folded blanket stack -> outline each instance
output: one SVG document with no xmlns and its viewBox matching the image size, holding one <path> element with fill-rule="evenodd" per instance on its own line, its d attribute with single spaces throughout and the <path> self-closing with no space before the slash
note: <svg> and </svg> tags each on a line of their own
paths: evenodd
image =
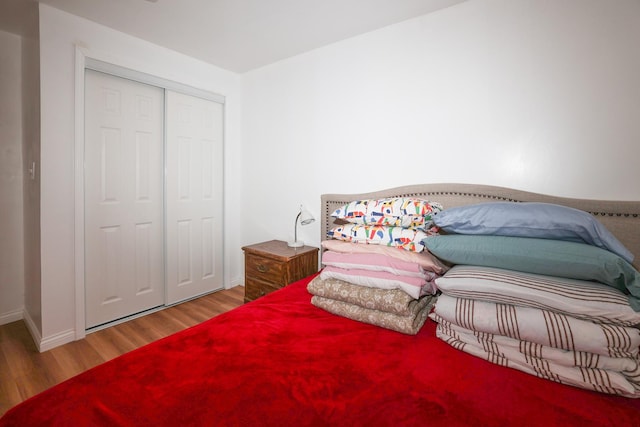
<svg viewBox="0 0 640 427">
<path fill-rule="evenodd" d="M 430 317 L 438 323 L 436 335 L 454 347 L 497 364 L 510 367 L 550 380 L 596 391 L 636 398 L 640 397 L 640 324 L 640 314 L 629 306 L 627 295 L 618 290 L 598 282 L 567 279 L 488 267 L 457 265 L 436 281 L 441 293 Z"/>
<path fill-rule="evenodd" d="M 310 282 L 307 289 L 313 296 L 311 300 L 312 304 L 333 314 L 407 334 L 414 335 L 420 330 L 426 320 L 435 300 L 434 295 L 426 295 L 416 299 L 405 292 L 397 289 L 381 289 L 354 284 L 339 279 L 329 278 L 324 279 L 320 274 Z"/>
<path fill-rule="evenodd" d="M 394 258 L 387 255 L 375 253 L 370 254 L 364 253 L 343 253 L 332 251 L 323 252 L 322 261 L 324 268 L 321 274 L 324 279 L 332 278 L 363 286 L 380 289 L 398 289 L 416 299 L 427 294 L 434 294 L 436 290 L 434 280 L 439 275 L 431 271 L 426 271 L 419 264 Z M 402 251 L 402 249 L 389 248 L 394 251 Z"/>
<path fill-rule="evenodd" d="M 378 245 L 358 244 L 335 240 L 323 241 L 324 252 L 322 257 L 323 269 L 319 276 L 309 283 L 308 290 L 313 296 L 312 303 L 318 307 L 337 315 L 408 334 L 416 334 L 424 324 L 435 300 L 435 287 L 434 280 L 447 270 L 447 267 L 427 252 L 417 253 L 398 248 Z"/>
</svg>

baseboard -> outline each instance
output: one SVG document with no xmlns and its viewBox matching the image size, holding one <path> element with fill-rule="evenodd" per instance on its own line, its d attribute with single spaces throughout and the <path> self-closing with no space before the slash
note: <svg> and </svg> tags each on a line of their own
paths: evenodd
<svg viewBox="0 0 640 427">
<path fill-rule="evenodd" d="M 52 349 L 61 345 L 69 343 L 75 341 L 75 330 L 68 330 L 56 334 L 52 336 L 41 339 L 38 348 L 40 352 L 43 352 Z"/>
<path fill-rule="evenodd" d="M 24 316 L 24 321 L 29 331 L 34 342 L 38 348 L 39 350 L 39 344 L 41 340 L 41 335 L 33 320 L 29 315 L 27 311 L 25 309 Z"/>
<path fill-rule="evenodd" d="M 44 352 L 64 344 L 66 344 L 75 340 L 75 330 L 70 330 L 64 331 L 53 335 L 49 337 L 43 337 L 33 321 L 26 311 L 25 313 L 24 321 L 30 333 L 39 352 Z"/>
<path fill-rule="evenodd" d="M 15 310 L 0 314 L 0 325 L 4 325 L 10 323 L 20 320 L 24 319 L 24 308 L 22 307 L 20 308 Z"/>
<path fill-rule="evenodd" d="M 225 286 L 225 289 L 230 289 L 236 286 L 244 286 L 244 278 L 236 278 L 230 280 L 227 286 Z"/>
</svg>

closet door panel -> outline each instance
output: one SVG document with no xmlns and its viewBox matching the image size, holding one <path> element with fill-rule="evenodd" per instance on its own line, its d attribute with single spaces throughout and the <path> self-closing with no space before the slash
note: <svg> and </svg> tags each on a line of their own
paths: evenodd
<svg viewBox="0 0 640 427">
<path fill-rule="evenodd" d="M 170 91 L 166 92 L 166 114 L 167 120 L 166 133 L 167 173 L 166 186 L 167 244 L 167 302 L 171 304 L 209 292 L 223 287 L 222 266 L 222 255 L 223 151 L 223 106 L 219 103 Z"/>
<path fill-rule="evenodd" d="M 164 210 L 163 190 L 164 90 L 151 86 L 86 69 L 85 82 L 85 278 L 86 327 L 89 328 L 164 304 Z"/>
</svg>

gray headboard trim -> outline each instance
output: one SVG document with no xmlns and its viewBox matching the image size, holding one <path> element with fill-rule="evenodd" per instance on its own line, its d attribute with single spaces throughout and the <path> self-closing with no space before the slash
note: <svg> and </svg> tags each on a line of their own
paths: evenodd
<svg viewBox="0 0 640 427">
<path fill-rule="evenodd" d="M 484 185 L 449 183 L 438 183 L 436 184 L 421 184 L 392 188 L 373 192 L 356 194 L 322 194 L 321 199 L 322 209 L 321 240 L 326 240 L 327 232 L 334 224 L 330 215 L 337 207 L 354 200 L 371 199 L 389 197 L 414 197 L 442 203 L 445 208 L 479 203 L 504 201 L 513 202 L 538 202 L 559 204 L 583 210 L 592 214 L 603 224 L 635 255 L 634 264 L 637 270 L 640 266 L 640 201 L 623 201 L 583 199 L 559 197 L 495 186 Z"/>
</svg>

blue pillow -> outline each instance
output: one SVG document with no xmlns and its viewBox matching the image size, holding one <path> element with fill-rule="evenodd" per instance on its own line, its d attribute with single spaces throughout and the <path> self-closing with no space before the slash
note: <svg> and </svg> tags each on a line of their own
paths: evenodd
<svg viewBox="0 0 640 427">
<path fill-rule="evenodd" d="M 493 202 L 457 207 L 446 209 L 433 216 L 434 223 L 447 233 L 527 237 L 562 240 L 585 243 L 612 251 L 630 263 L 633 261 L 634 255 L 608 230 L 590 214 L 584 211 L 560 205 L 545 203 L 537 203 Z"/>
<path fill-rule="evenodd" d="M 557 240 L 519 237 L 471 235 L 441 235 L 424 238 L 423 243 L 430 252 L 440 259 L 453 264 L 473 265 L 499 268 L 537 274 L 601 282 L 630 295 L 629 302 L 634 311 L 640 311 L 640 273 L 630 264 L 612 252 L 588 244 Z"/>
</svg>

